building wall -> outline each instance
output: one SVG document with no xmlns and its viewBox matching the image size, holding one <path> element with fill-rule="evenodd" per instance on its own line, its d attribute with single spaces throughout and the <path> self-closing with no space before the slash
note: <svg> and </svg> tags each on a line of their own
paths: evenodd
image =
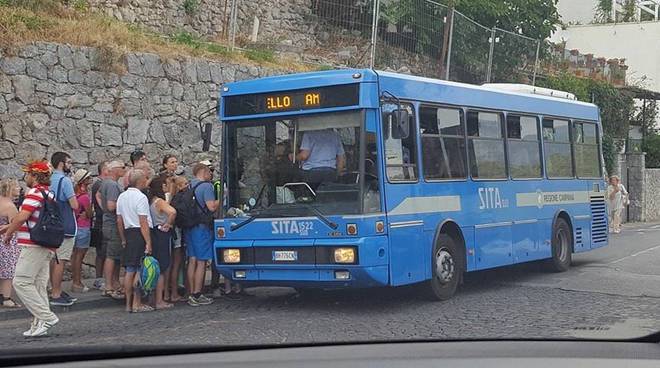
<svg viewBox="0 0 660 368">
<path fill-rule="evenodd" d="M 122 73 L 104 71 L 98 49 L 41 42 L 26 46 L 11 55 L 0 54 L 0 177 L 22 177 L 19 167 L 29 160 L 48 157 L 54 152 L 62 150 L 70 153 L 76 167 L 85 167 L 96 173 L 95 165 L 103 160 L 120 159 L 126 162 L 131 151 L 141 147 L 156 166 L 165 153 L 175 153 L 186 166 L 201 159 L 217 159 L 220 142 L 220 129 L 214 128 L 210 152 L 202 152 L 202 143 L 196 116 L 217 104 L 219 87 L 222 83 L 285 73 L 281 71 L 254 66 L 187 58 L 165 59 L 155 54 L 141 53 L 127 53 L 121 63 Z M 212 123 L 216 118 L 212 114 L 207 120 Z"/>
<path fill-rule="evenodd" d="M 627 72 L 627 79 L 628 83 L 641 81 L 645 77 L 643 84 L 646 88 L 656 91 L 660 91 L 660 42 L 658 36 L 660 32 L 660 22 L 645 22 L 637 23 L 599 24 L 571 26 L 564 30 L 559 30 L 551 36 L 551 42 L 560 42 L 565 41 L 567 49 L 577 49 L 583 53 L 590 53 L 607 58 L 615 58 L 624 59 L 629 68 Z"/>
</svg>

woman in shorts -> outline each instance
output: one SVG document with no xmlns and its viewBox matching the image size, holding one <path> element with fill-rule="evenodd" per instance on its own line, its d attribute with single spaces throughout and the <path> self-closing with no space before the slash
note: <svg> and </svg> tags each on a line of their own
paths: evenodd
<svg viewBox="0 0 660 368">
<path fill-rule="evenodd" d="M 93 209 L 88 191 L 89 186 L 92 178 L 90 172 L 84 169 L 78 169 L 73 176 L 74 186 L 74 190 L 79 206 L 76 212 L 76 218 L 78 229 L 75 239 L 71 262 L 72 266 L 72 282 L 71 291 L 76 292 L 85 292 L 90 291 L 88 287 L 82 283 L 82 262 L 90 246 L 91 230 L 91 221 L 93 217 Z"/>
</svg>

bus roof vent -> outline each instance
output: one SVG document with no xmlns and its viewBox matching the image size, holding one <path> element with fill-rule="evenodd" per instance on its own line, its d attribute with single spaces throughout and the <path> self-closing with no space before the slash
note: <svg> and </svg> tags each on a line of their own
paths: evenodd
<svg viewBox="0 0 660 368">
<path fill-rule="evenodd" d="M 538 87 L 522 84 L 494 83 L 489 83 L 481 85 L 484 87 L 504 91 L 529 94 L 534 94 L 554 97 L 572 100 L 577 100 L 574 94 L 568 92 L 546 88 Z"/>
</svg>

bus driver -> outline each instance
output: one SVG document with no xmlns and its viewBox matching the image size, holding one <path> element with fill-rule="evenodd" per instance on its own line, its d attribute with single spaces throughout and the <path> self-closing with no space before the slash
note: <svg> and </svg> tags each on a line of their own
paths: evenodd
<svg viewBox="0 0 660 368">
<path fill-rule="evenodd" d="M 299 150 L 295 160 L 302 162 L 302 166 L 303 180 L 309 184 L 315 190 L 323 182 L 336 182 L 338 177 L 343 174 L 345 167 L 345 152 L 340 138 L 337 132 L 332 129 L 305 131 Z"/>
</svg>

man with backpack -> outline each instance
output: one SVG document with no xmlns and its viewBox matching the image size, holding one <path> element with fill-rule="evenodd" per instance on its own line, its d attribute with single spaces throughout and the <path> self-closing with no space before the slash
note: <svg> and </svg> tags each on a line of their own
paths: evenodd
<svg viewBox="0 0 660 368">
<path fill-rule="evenodd" d="M 25 173 L 25 182 L 31 189 L 27 192 L 20 208 L 19 214 L 14 217 L 11 223 L 0 228 L 0 234 L 4 234 L 4 240 L 11 239 L 12 235 L 17 231 L 17 242 L 23 247 L 17 263 L 13 285 L 16 293 L 30 313 L 34 316 L 30 329 L 24 332 L 22 336 L 29 337 L 45 336 L 52 327 L 59 322 L 58 317 L 51 311 L 48 299 L 47 288 L 50 264 L 64 235 L 63 227 L 60 219 L 54 194 L 49 190 L 51 171 L 46 161 L 34 161 L 22 168 Z"/>
<path fill-rule="evenodd" d="M 190 186 L 177 201 L 172 201 L 177 212 L 177 223 L 183 230 L 187 247 L 188 263 L 187 276 L 191 283 L 192 289 L 187 303 L 192 306 L 209 305 L 214 300 L 202 294 L 202 289 L 204 285 L 204 278 L 207 262 L 213 259 L 213 213 L 219 208 L 219 201 L 215 196 L 215 192 L 211 180 L 213 176 L 213 167 L 211 161 L 203 161 L 194 165 L 193 170 L 194 178 L 191 182 Z"/>
<path fill-rule="evenodd" d="M 78 211 L 79 205 L 74 190 L 73 184 L 70 175 L 72 168 L 72 160 L 69 154 L 62 152 L 55 152 L 51 157 L 51 164 L 53 168 L 53 172 L 50 179 L 51 185 L 51 189 L 56 199 L 64 227 L 65 237 L 63 242 L 56 252 L 56 259 L 51 262 L 51 285 L 52 287 L 50 304 L 58 306 L 71 306 L 76 300 L 61 289 L 65 265 L 71 260 L 72 253 L 74 246 L 77 227 L 74 211 Z"/>
</svg>

